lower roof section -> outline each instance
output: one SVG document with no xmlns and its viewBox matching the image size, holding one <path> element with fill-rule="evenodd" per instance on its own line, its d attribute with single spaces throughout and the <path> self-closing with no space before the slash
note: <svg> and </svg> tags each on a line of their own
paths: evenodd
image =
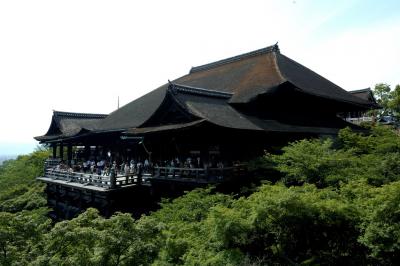
<svg viewBox="0 0 400 266">
<path fill-rule="evenodd" d="M 188 123 L 165 125 L 153 127 L 135 128 L 130 129 L 121 133 L 124 135 L 134 135 L 141 136 L 149 134 L 159 133 L 161 134 L 169 132 L 176 132 L 184 130 L 195 130 L 200 127 L 206 126 L 210 126 L 228 129 L 270 133 L 291 133 L 295 134 L 297 133 L 315 135 L 336 135 L 341 128 L 349 127 L 357 131 L 365 131 L 365 129 L 337 118 L 330 121 L 325 121 L 325 123 L 331 123 L 335 127 L 327 127 L 321 124 L 315 123 L 307 125 L 290 124 L 275 120 L 265 120 L 252 117 L 248 117 L 254 128 L 241 128 L 225 126 L 222 126 L 206 119 L 202 119 Z"/>
<path fill-rule="evenodd" d="M 124 132 L 123 133 L 123 134 L 130 135 L 139 135 L 151 133 L 160 132 L 174 131 L 187 129 L 202 125 L 207 123 L 205 119 L 201 119 L 192 122 L 179 124 L 174 124 L 158 126 L 153 127 L 135 128 L 130 129 Z"/>
<path fill-rule="evenodd" d="M 229 97 L 218 95 L 193 88 L 189 90 L 176 90 L 172 89 L 166 89 L 166 94 L 161 98 L 165 99 L 165 95 L 169 96 L 170 101 L 160 100 L 157 108 L 151 107 L 152 111 L 143 116 L 140 120 L 144 120 L 145 116 L 149 118 L 151 113 L 153 116 L 160 113 L 158 110 L 165 112 L 174 107 L 173 105 L 179 106 L 181 111 L 190 114 L 191 120 L 187 121 L 166 121 L 159 119 L 160 124 L 144 123 L 139 123 L 135 126 L 124 125 L 126 128 L 107 130 L 97 126 L 93 130 L 77 127 L 81 130 L 68 134 L 72 131 L 55 131 L 51 134 L 35 138 L 43 143 L 63 142 L 68 143 L 86 142 L 91 138 L 118 138 L 125 135 L 143 135 L 156 133 L 173 132 L 180 130 L 194 129 L 207 124 L 227 129 L 253 131 L 257 132 L 290 133 L 296 134 L 296 133 L 316 135 L 324 134 L 333 135 L 343 128 L 348 127 L 362 132 L 363 128 L 347 122 L 342 119 L 331 114 L 327 114 L 322 117 L 318 117 L 314 114 L 289 113 L 284 115 L 279 113 L 271 118 L 264 118 L 247 114 L 241 112 L 229 103 Z M 97 123 L 102 123 L 112 115 L 96 122 Z M 130 115 L 133 116 L 139 115 L 137 110 Z M 70 119 L 62 122 L 72 123 L 75 121 Z M 124 110 L 129 113 L 134 110 Z M 80 124 L 86 121 L 80 120 Z M 60 125 L 58 128 L 64 129 Z"/>
<path fill-rule="evenodd" d="M 81 135 L 90 131 L 97 129 L 100 123 L 108 115 L 102 114 L 80 113 L 53 111 L 52 119 L 48 130 L 46 134 L 41 136 L 33 137 L 37 140 L 41 142 L 46 142 Z"/>
</svg>

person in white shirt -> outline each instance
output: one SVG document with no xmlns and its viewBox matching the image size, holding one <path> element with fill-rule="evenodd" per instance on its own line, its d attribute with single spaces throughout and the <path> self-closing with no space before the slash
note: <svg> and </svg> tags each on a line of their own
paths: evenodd
<svg viewBox="0 0 400 266">
<path fill-rule="evenodd" d="M 128 162 L 126 162 L 124 166 L 124 169 L 125 175 L 129 175 L 130 171 L 130 167 Z"/>
<path fill-rule="evenodd" d="M 144 170 L 147 171 L 149 170 L 150 166 L 149 160 L 147 159 L 145 159 L 144 164 Z"/>
</svg>

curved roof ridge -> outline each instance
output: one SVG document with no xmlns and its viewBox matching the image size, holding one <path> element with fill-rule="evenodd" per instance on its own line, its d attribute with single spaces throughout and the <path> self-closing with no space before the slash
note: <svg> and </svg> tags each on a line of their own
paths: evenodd
<svg viewBox="0 0 400 266">
<path fill-rule="evenodd" d="M 58 116 L 64 116 L 72 118 L 87 118 L 94 119 L 98 118 L 99 119 L 104 118 L 108 115 L 107 114 L 103 114 L 87 113 L 68 112 L 63 111 L 59 111 L 53 110 L 53 115 Z"/>
<path fill-rule="evenodd" d="M 369 87 L 368 88 L 353 90 L 347 91 L 350 93 L 366 92 L 372 92 L 371 88 Z"/>
<path fill-rule="evenodd" d="M 196 95 L 212 97 L 219 98 L 223 98 L 228 99 L 232 97 L 233 93 L 224 92 L 216 90 L 207 89 L 195 87 L 184 85 L 174 83 L 170 83 L 168 89 L 172 91 L 172 93 L 176 93 L 178 92 L 191 94 Z"/>
<path fill-rule="evenodd" d="M 273 57 L 273 61 L 275 68 L 276 72 L 281 80 L 283 81 L 281 82 L 285 82 L 288 81 L 281 71 L 279 67 L 279 66 L 276 54 L 274 54 Z"/>
<path fill-rule="evenodd" d="M 277 43 L 273 45 L 260 49 L 246 53 L 239 55 L 220 60 L 210 63 L 194 67 L 192 67 L 189 73 L 193 73 L 201 71 L 205 71 L 216 67 L 234 62 L 242 60 L 248 58 L 268 53 L 274 52 L 278 52 L 280 51 Z"/>
</svg>

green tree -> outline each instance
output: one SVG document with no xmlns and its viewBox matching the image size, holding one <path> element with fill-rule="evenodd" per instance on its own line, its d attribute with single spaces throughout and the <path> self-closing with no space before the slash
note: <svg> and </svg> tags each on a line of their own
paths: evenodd
<svg viewBox="0 0 400 266">
<path fill-rule="evenodd" d="M 399 120 L 400 116 L 400 85 L 396 85 L 393 91 L 390 86 L 391 85 L 389 85 L 385 83 L 380 83 L 375 85 L 375 87 L 373 91 L 379 105 L 380 104 L 382 108 L 383 109 L 379 112 L 381 116 L 388 115 L 392 115 L 398 118 Z"/>
<path fill-rule="evenodd" d="M 388 106 L 392 111 L 394 115 L 395 115 L 397 119 L 400 119 L 400 85 L 396 85 L 395 89 L 391 92 L 391 99 L 389 103 L 388 102 Z"/>
<path fill-rule="evenodd" d="M 380 115 L 387 115 L 391 114 L 389 104 L 392 98 L 390 85 L 389 85 L 385 83 L 379 83 L 377 84 L 376 84 L 373 91 L 374 95 L 375 96 L 378 103 L 382 108 Z"/>
<path fill-rule="evenodd" d="M 359 238 L 361 243 L 370 249 L 370 256 L 382 265 L 398 265 L 400 262 L 400 212 L 399 208 L 400 204 L 400 182 L 394 182 L 378 188 L 373 189 L 373 193 L 367 193 L 370 195 L 362 200 L 365 201 L 361 204 L 365 211 L 365 215 L 362 216 L 361 233 Z"/>
<path fill-rule="evenodd" d="M 267 156 L 266 160 L 272 160 L 275 164 L 276 169 L 283 173 L 282 181 L 288 185 L 301 185 L 305 183 L 315 184 L 319 187 L 325 187 L 331 185 L 337 186 L 341 181 L 346 182 L 352 178 L 358 178 L 363 174 L 361 166 L 362 162 L 358 157 L 354 155 L 352 151 L 334 149 L 332 140 L 329 139 L 325 140 L 303 140 L 292 143 L 283 148 L 283 153 L 279 155 L 271 155 Z"/>
<path fill-rule="evenodd" d="M 171 265 L 184 264 L 201 257 L 204 262 L 207 258 L 212 258 L 215 253 L 211 252 L 207 245 L 204 245 L 208 240 L 209 235 L 208 230 L 204 223 L 209 214 L 210 208 L 220 205 L 223 206 L 229 206 L 233 200 L 231 196 L 213 192 L 211 187 L 206 189 L 196 189 L 178 198 L 171 201 L 164 201 L 161 205 L 161 209 L 151 215 L 155 219 L 163 224 L 162 236 L 163 244 L 158 257 L 155 262 L 156 265 Z"/>
<path fill-rule="evenodd" d="M 149 217 L 143 217 L 140 221 L 136 221 L 128 214 L 117 213 L 108 219 L 101 217 L 96 209 L 88 209 L 87 211 L 72 220 L 68 221 L 59 222 L 47 233 L 43 237 L 44 241 L 36 246 L 37 259 L 32 264 L 41 265 L 147 265 L 151 263 L 158 253 L 160 243 L 159 238 L 159 227 L 158 222 Z"/>
<path fill-rule="evenodd" d="M 23 211 L 16 213 L 0 212 L 0 265 L 15 265 L 17 264 L 28 265 L 34 255 L 32 251 L 35 245 L 43 240 L 43 236 L 50 226 L 50 221 L 46 216 L 47 210 L 43 208 L 32 211 Z"/>
<path fill-rule="evenodd" d="M 44 193 L 44 184 L 36 181 L 35 178 L 43 174 L 44 161 L 49 155 L 49 151 L 45 149 L 39 149 L 28 155 L 23 155 L 14 160 L 7 161 L 4 165 L 0 166 L 0 211 L 4 211 L 16 213 L 22 210 L 33 210 L 41 207 L 45 207 L 47 202 Z"/>
</svg>

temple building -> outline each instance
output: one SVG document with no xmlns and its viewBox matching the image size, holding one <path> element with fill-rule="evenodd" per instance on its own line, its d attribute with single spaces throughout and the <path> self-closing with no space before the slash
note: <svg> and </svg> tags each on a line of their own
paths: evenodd
<svg viewBox="0 0 400 266">
<path fill-rule="evenodd" d="M 356 111 L 351 111 L 343 114 L 342 116 L 346 121 L 351 122 L 356 124 L 360 124 L 364 122 L 375 122 L 376 118 L 371 112 L 367 112 L 370 110 L 360 110 Z M 351 93 L 351 94 L 364 100 L 368 102 L 370 102 L 372 108 L 375 109 L 381 108 L 380 107 L 377 102 L 371 89 L 369 88 L 364 88 L 366 89 L 354 90 L 348 92 Z"/>
<path fill-rule="evenodd" d="M 38 178 L 48 184 L 49 194 L 65 189 L 84 192 L 94 191 L 103 195 L 122 194 L 133 187 L 154 186 L 157 182 L 206 184 L 225 181 L 228 176 L 241 175 L 242 162 L 261 155 L 266 151 L 283 145 L 289 141 L 310 137 L 335 136 L 341 128 L 350 127 L 357 131 L 362 129 L 338 116 L 344 113 L 362 113 L 376 107 L 376 103 L 350 93 L 309 69 L 280 53 L 279 47 L 274 45 L 262 49 L 192 68 L 188 74 L 171 81 L 109 114 L 89 114 L 54 111 L 49 130 L 42 136 L 35 137 L 39 142 L 53 147 L 53 158 L 49 159 L 44 176 Z"/>
</svg>

